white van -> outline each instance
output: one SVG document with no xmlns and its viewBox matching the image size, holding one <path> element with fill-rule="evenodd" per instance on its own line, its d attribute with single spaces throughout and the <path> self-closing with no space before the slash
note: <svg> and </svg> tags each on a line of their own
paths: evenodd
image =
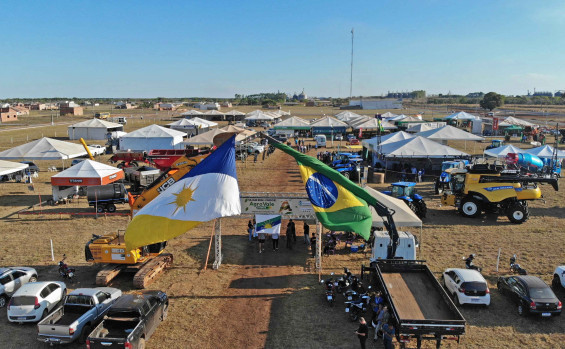
<svg viewBox="0 0 565 349">
<path fill-rule="evenodd" d="M 316 142 L 317 147 L 326 147 L 326 142 L 327 140 L 325 135 L 317 135 L 314 137 L 314 141 Z"/>
</svg>

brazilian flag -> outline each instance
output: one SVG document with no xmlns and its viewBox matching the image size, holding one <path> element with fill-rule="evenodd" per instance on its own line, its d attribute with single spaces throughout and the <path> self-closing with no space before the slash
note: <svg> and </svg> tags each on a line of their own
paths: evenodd
<svg viewBox="0 0 565 349">
<path fill-rule="evenodd" d="M 352 231 L 362 236 L 365 240 L 369 240 L 372 221 L 372 216 L 368 204 L 374 205 L 377 201 L 371 195 L 335 170 L 329 167 L 320 161 L 310 156 L 301 153 L 281 143 L 272 141 L 273 146 L 294 157 L 298 163 L 308 196 L 318 219 L 325 228 L 335 231 Z"/>
</svg>

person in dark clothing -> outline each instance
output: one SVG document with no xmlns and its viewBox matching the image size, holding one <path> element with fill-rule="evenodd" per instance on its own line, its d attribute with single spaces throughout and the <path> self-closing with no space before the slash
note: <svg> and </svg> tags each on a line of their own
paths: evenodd
<svg viewBox="0 0 565 349">
<path fill-rule="evenodd" d="M 308 244 L 310 243 L 309 234 L 309 226 L 305 220 L 303 228 L 304 232 L 304 244 Z"/>
<path fill-rule="evenodd" d="M 286 246 L 288 249 L 292 249 L 292 247 L 293 223 L 291 219 L 287 225 L 286 232 Z"/>
<path fill-rule="evenodd" d="M 296 235 L 295 224 L 292 219 L 290 219 L 288 224 L 287 225 L 287 238 L 289 238 L 289 240 L 287 242 L 287 247 L 289 247 L 288 245 L 291 238 L 293 244 L 296 243 Z"/>
<path fill-rule="evenodd" d="M 273 245 L 273 251 L 278 251 L 279 234 L 280 233 L 276 232 L 274 233 L 273 233 L 271 237 L 272 237 Z"/>
<path fill-rule="evenodd" d="M 312 235 L 312 236 L 311 240 L 310 238 L 311 246 L 312 257 L 315 257 L 316 253 L 316 235 L 315 231 Z"/>
<path fill-rule="evenodd" d="M 249 220 L 248 225 L 248 231 L 249 237 L 249 241 L 252 241 L 253 233 L 254 226 L 253 225 L 251 221 L 252 220 Z"/>
<path fill-rule="evenodd" d="M 393 325 L 391 324 L 384 324 L 382 329 L 383 331 L 383 339 L 384 349 L 392 349 L 394 348 L 393 344 L 393 340 L 395 335 L 395 330 Z"/>
<path fill-rule="evenodd" d="M 366 343 L 368 336 L 368 327 L 364 318 L 360 316 L 359 323 L 360 323 L 359 327 L 355 333 L 358 337 L 360 342 L 361 348 L 364 349 L 366 348 Z"/>
</svg>

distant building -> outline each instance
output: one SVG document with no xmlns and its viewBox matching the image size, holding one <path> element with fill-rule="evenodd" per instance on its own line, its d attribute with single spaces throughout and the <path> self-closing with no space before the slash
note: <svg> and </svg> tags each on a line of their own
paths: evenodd
<svg viewBox="0 0 565 349">
<path fill-rule="evenodd" d="M 305 94 L 304 89 L 298 96 L 298 100 L 301 101 L 307 100 L 308 98 L 309 97 Z"/>
<path fill-rule="evenodd" d="M 232 108 L 232 103 L 228 101 L 226 101 L 222 103 L 221 106 L 221 107 L 228 108 Z"/>
<path fill-rule="evenodd" d="M 360 109 L 374 110 L 377 109 L 402 109 L 402 101 L 395 99 L 351 99 L 349 103 L 349 107 L 360 107 Z"/>
<path fill-rule="evenodd" d="M 136 106 L 129 102 L 119 102 L 117 103 L 116 104 L 116 109 L 132 109 L 136 108 Z"/>
<path fill-rule="evenodd" d="M 1 123 L 17 121 L 18 119 L 18 114 L 16 110 L 10 107 L 6 107 L 4 108 L 0 108 L 0 121 Z"/>
<path fill-rule="evenodd" d="M 484 97 L 484 93 L 482 92 L 472 92 L 474 93 L 470 93 L 465 96 L 468 98 L 480 98 Z"/>
<path fill-rule="evenodd" d="M 543 96 L 552 97 L 554 96 L 552 92 L 548 91 L 535 91 L 533 94 L 533 96 Z"/>
<path fill-rule="evenodd" d="M 213 102 L 199 102 L 201 103 L 196 103 L 194 107 L 199 109 L 202 110 L 219 110 L 221 109 L 221 105 L 219 103 Z"/>
<path fill-rule="evenodd" d="M 173 103 L 158 103 L 154 105 L 154 109 L 161 111 L 173 111 L 177 109 L 178 107 L 179 106 Z"/>
<path fill-rule="evenodd" d="M 18 106 L 14 106 L 10 107 L 12 109 L 16 111 L 18 116 L 27 115 L 29 115 L 29 109 L 28 109 L 22 105 L 18 104 Z"/>
<path fill-rule="evenodd" d="M 83 107 L 77 106 L 66 106 L 60 105 L 59 110 L 60 108 L 60 114 L 61 116 L 66 115 L 70 115 L 77 116 L 84 115 L 84 112 Z"/>
</svg>

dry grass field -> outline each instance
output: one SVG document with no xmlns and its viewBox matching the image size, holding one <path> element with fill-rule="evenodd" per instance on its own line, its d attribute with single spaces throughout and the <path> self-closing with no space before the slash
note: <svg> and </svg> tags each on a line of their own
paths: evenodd
<svg viewBox="0 0 565 349">
<path fill-rule="evenodd" d="M 276 253 L 267 247 L 265 254 L 258 254 L 256 245 L 247 239 L 245 219 L 224 218 L 222 222 L 224 262 L 219 270 L 203 269 L 213 224 L 208 222 L 171 241 L 166 249 L 175 255 L 174 266 L 148 288 L 165 290 L 171 299 L 169 316 L 148 342 L 148 348 L 356 348 L 358 344 L 353 332 L 358 325 L 349 321 L 339 298 L 334 308 L 327 307 L 310 252 L 302 242 L 302 223 L 297 224 L 298 242 L 291 251 L 284 248 L 285 240 L 281 240 L 281 249 Z M 492 303 L 488 309 L 460 308 L 468 323 L 467 332 L 459 345 L 447 340 L 445 348 L 565 348 L 565 318 L 543 319 L 519 317 L 514 306 L 496 291 L 496 277 L 508 271 L 508 260 L 513 253 L 518 253 L 520 263 L 530 274 L 539 276 L 549 283 L 555 266 L 565 263 L 561 242 L 565 241 L 565 199 L 562 191 L 556 192 L 548 185 L 542 187 L 545 201 L 531 203 L 531 219 L 522 225 L 511 224 L 506 217 L 484 216 L 477 219 L 463 219 L 453 207 L 442 207 L 430 181 L 418 184 L 418 191 L 423 194 L 428 205 L 428 216 L 424 221 L 419 257 L 428 261 L 429 266 L 438 278 L 446 267 L 464 267 L 462 256 L 477 253 L 476 264 L 482 266 L 491 288 Z M 51 195 L 50 176 L 54 173 L 40 172 L 32 191 L 23 183 L 0 183 L 0 266 L 20 265 L 37 267 L 40 280 L 58 280 L 56 264 L 63 254 L 67 254 L 69 264 L 77 268 L 78 281 L 69 288 L 94 286 L 94 277 L 99 267 L 84 262 L 84 245 L 92 235 L 123 229 L 128 225 L 129 217 L 70 216 L 64 212 L 92 212 L 83 199 L 67 205 L 42 207 L 42 215 L 16 215 L 20 211 L 45 199 Z M 287 155 L 277 151 L 263 161 L 238 163 L 238 177 L 241 191 L 302 192 L 303 187 L 296 163 Z M 0 312 L 0 348 L 43 348 L 36 340 L 36 326 L 32 324 L 19 325 L 9 323 L 3 308 Z M 44 135 L 62 137 L 66 135 L 66 124 L 48 127 L 0 132 L 0 151 Z M 348 253 L 341 243 L 335 255 L 323 257 L 323 277 L 331 272 L 340 273 L 345 266 L 357 274 L 362 263 L 367 263 L 369 256 Z M 165 124 L 171 115 L 153 113 L 153 117 L 131 118 L 126 129 L 131 130 L 155 122 Z M 331 108 L 295 108 L 292 114 L 307 117 L 318 117 L 323 114 L 336 114 Z M 131 279 L 124 275 L 114 281 L 113 286 L 132 293 Z M 487 142 L 467 145 L 467 152 L 481 153 Z M 61 162 L 38 162 L 40 167 L 61 166 Z M 52 238 L 56 261 L 51 260 L 49 244 Z M 496 258 L 501 248 L 500 272 L 496 272 Z M 454 142 L 451 146 L 463 150 L 465 144 Z M 565 291 L 559 290 L 557 294 L 565 303 Z M 371 343 L 370 348 L 382 347 L 382 343 Z M 128 212 L 125 205 L 118 208 L 120 212 Z M 383 190 L 388 185 L 372 185 Z M 420 230 L 412 229 L 413 233 L 420 234 Z M 78 344 L 67 348 L 80 348 Z M 427 343 L 426 348 L 435 347 Z"/>
</svg>

